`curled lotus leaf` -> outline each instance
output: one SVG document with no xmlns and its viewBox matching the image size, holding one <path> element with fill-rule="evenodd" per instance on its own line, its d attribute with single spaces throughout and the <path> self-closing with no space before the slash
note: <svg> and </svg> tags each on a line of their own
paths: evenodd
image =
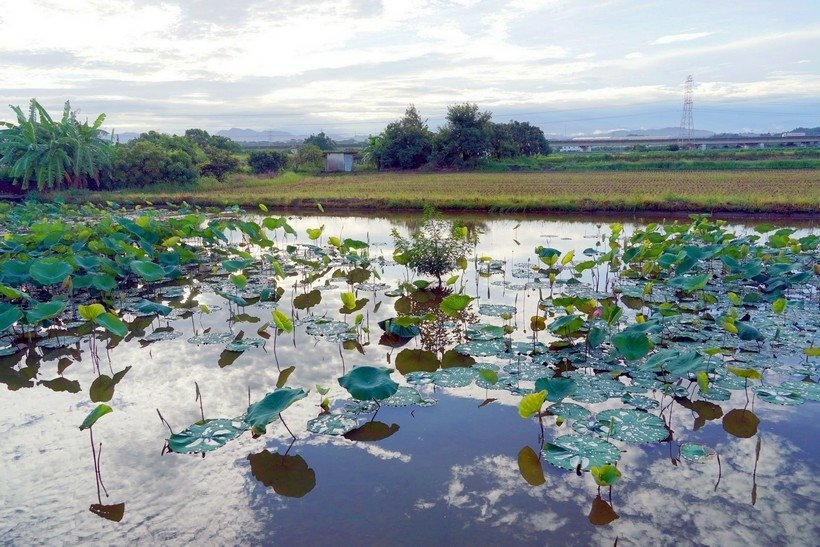
<svg viewBox="0 0 820 547">
<path fill-rule="evenodd" d="M 381 320 L 378 324 L 381 329 L 387 333 L 402 338 L 412 338 L 420 334 L 420 329 L 417 324 L 405 324 L 400 320 L 396 318 Z"/>
<path fill-rule="evenodd" d="M 307 422 L 307 430 L 313 433 L 334 436 L 340 436 L 358 427 L 358 421 L 354 418 L 348 415 L 342 414 L 322 414 L 317 417 Z"/>
<path fill-rule="evenodd" d="M 622 441 L 637 444 L 658 442 L 668 437 L 669 432 L 663 421 L 659 417 L 644 411 L 629 409 L 610 409 L 599 413 L 596 418 L 598 424 L 603 434 Z"/>
<path fill-rule="evenodd" d="M 181 432 L 172 435 L 167 439 L 168 447 L 175 453 L 199 453 L 213 451 L 223 446 L 228 442 L 236 438 L 249 428 L 247 423 L 237 419 L 213 419 L 195 423 Z"/>
<path fill-rule="evenodd" d="M 244 420 L 250 427 L 255 435 L 259 435 L 264 434 L 268 424 L 278 417 L 280 413 L 297 401 L 306 397 L 307 393 L 302 389 L 296 389 L 284 387 L 275 390 L 269 393 L 261 400 L 250 405 L 247 410 Z"/>
<path fill-rule="evenodd" d="M 349 392 L 354 399 L 362 401 L 373 400 L 380 400 L 385 399 L 395 394 L 398 390 L 399 385 L 390 378 L 390 374 L 393 369 L 383 367 L 363 366 L 355 368 L 345 375 L 338 379 L 339 384 Z"/>
<path fill-rule="evenodd" d="M 545 443 L 542 453 L 546 461 L 557 467 L 568 470 L 575 470 L 580 466 L 580 470 L 589 470 L 592 466 L 597 467 L 617 462 L 620 458 L 620 451 L 616 446 L 602 439 L 587 435 L 564 435 L 557 438 L 551 443 Z"/>
</svg>

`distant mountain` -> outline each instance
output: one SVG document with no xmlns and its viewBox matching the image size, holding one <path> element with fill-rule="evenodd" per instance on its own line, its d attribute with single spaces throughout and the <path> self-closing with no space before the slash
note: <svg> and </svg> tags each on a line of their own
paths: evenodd
<svg viewBox="0 0 820 547">
<path fill-rule="evenodd" d="M 235 141 L 243 142 L 266 141 L 280 141 L 301 140 L 307 137 L 302 135 L 295 135 L 287 131 L 273 130 L 268 130 L 258 131 L 250 129 L 231 128 L 227 130 L 221 130 L 216 133 L 217 135 L 229 138 Z"/>
<path fill-rule="evenodd" d="M 820 127 L 815 127 L 811 128 L 805 127 L 797 127 L 790 132 L 795 133 L 804 133 L 808 136 L 820 136 Z"/>
</svg>

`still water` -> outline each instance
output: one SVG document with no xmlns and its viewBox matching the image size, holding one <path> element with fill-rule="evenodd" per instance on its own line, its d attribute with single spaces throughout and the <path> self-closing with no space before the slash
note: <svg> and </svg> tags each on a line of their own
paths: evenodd
<svg viewBox="0 0 820 547">
<path fill-rule="evenodd" d="M 663 416 L 674 433 L 672 441 L 630 445 L 619 441 L 621 480 L 611 490 L 597 487 L 590 474 L 564 470 L 542 461 L 544 483 L 534 487 L 521 475 L 518 458 L 525 446 L 540 453 L 539 424 L 518 416 L 520 396 L 494 386 L 439 387 L 429 383 L 415 386 L 432 406 L 382 407 L 360 439 L 309 433 L 305 424 L 320 413 L 317 385 L 331 389 L 327 396 L 337 410 L 349 396 L 336 380 L 357 365 L 394 366 L 400 351 L 426 349 L 418 336 L 399 349 L 380 344 L 379 321 L 396 316 L 396 301 L 381 290 L 358 290 L 356 298 L 367 298 L 359 347 L 306 333 L 305 317 L 320 316 L 353 321 L 340 313 L 340 293 L 349 289 L 343 279 L 326 286 L 324 277 L 306 288 L 290 277 L 278 308 L 296 319 L 295 333 L 279 335 L 274 359 L 272 339 L 225 360 L 224 344 L 196 345 L 187 339 L 205 333 L 244 331 L 250 337 L 271 318 L 271 308 L 253 305 L 237 309 L 213 291 L 213 284 L 198 280 L 162 301 L 178 309 L 168 318 L 139 320 L 130 314 L 132 334 L 109 350 L 101 333 L 62 348 L 35 348 L 0 361 L 0 481 L 0 544 L 9 545 L 112 544 L 257 544 L 422 545 L 426 544 L 645 545 L 817 545 L 820 541 L 820 459 L 820 403 L 809 401 L 797 406 L 771 405 L 735 389 L 729 400 L 712 401 L 707 419 L 658 392 L 644 393 L 662 405 L 648 412 Z M 484 219 L 476 254 L 506 262 L 501 272 L 480 276 L 473 261 L 459 283 L 481 303 L 515 305 L 513 340 L 531 341 L 530 322 L 545 289 L 521 287 L 511 273 L 515 264 L 537 259 L 533 251 L 539 245 L 582 254 L 606 228 L 600 222 Z M 296 441 L 280 420 L 270 424 L 265 435 L 255 439 L 248 433 L 206 456 L 168 453 L 162 449 L 169 434 L 157 410 L 177 432 L 200 419 L 197 384 L 206 418 L 235 417 L 276 386 L 279 375 L 279 368 L 296 367 L 286 384 L 312 391 L 282 414 Z M 392 227 L 406 233 L 415 220 L 318 216 L 289 219 L 304 244 L 306 229 L 325 225 L 325 235 L 369 241 L 371 258 L 383 257 L 380 282 L 393 288 L 409 274 L 392 260 Z M 77 428 L 94 405 L 87 393 L 96 376 L 95 361 L 107 375 L 132 367 L 115 388 L 112 409 L 93 429 L 95 443 L 101 444 L 100 469 L 103 488 L 99 499 L 89 435 Z M 761 420 L 756 434 L 746 439 L 729 434 L 722 426 L 721 415 L 746 407 Z M 703 464 L 681 459 L 679 451 L 683 442 L 705 444 L 717 453 Z M 106 505 L 124 504 L 124 513 L 118 523 L 88 510 L 100 501 Z M 308 309 L 293 309 L 293 297 L 321 287 L 321 301 Z M 545 441 L 574 431 L 548 416 L 544 419 Z M 625 407 L 620 397 L 583 405 L 593 412 Z M 180 336 L 147 344 L 146 336 L 170 326 Z M 503 368 L 511 358 L 476 357 L 481 362 Z M 503 325 L 501 317 L 475 316 L 484 323 Z M 456 333 L 444 342 L 447 350 L 460 341 Z M 371 419 L 373 413 L 359 416 L 360 425 Z M 407 385 L 398 370 L 392 379 Z M 539 341 L 555 340 L 541 331 Z M 636 225 L 623 223 L 628 234 Z"/>
</svg>

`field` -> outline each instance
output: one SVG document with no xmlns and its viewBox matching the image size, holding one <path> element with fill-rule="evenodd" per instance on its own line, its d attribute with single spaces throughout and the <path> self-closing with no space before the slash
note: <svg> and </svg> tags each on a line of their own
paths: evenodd
<svg viewBox="0 0 820 547">
<path fill-rule="evenodd" d="M 500 211 L 666 211 L 757 212 L 814 214 L 820 212 L 820 170 L 762 170 L 708 171 L 482 173 L 376 173 L 312 176 L 289 173 L 273 178 L 237 174 L 224 183 L 206 180 L 193 187 L 172 188 L 167 186 L 112 192 L 68 192 L 61 195 L 71 201 L 116 201 L 187 202 L 203 205 L 223 205 L 234 204 L 252 206 L 262 203 L 272 206 L 315 209 L 318 202 L 327 210 L 418 209 L 428 204 L 445 210 Z"/>
</svg>

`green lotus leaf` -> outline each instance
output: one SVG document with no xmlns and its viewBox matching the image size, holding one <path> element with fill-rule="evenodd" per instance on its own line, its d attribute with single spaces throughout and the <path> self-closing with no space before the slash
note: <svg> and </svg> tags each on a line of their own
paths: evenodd
<svg viewBox="0 0 820 547">
<path fill-rule="evenodd" d="M 151 315 L 155 314 L 165 316 L 169 315 L 172 311 L 171 307 L 143 299 L 131 305 L 130 308 L 140 314 L 147 315 Z"/>
<path fill-rule="evenodd" d="M 338 379 L 339 384 L 349 392 L 353 398 L 360 401 L 379 400 L 385 399 L 395 394 L 398 390 L 399 385 L 390 378 L 391 369 L 382 367 L 361 366 L 355 368 L 345 375 Z"/>
<path fill-rule="evenodd" d="M 439 307 L 440 310 L 447 315 L 453 317 L 457 315 L 468 307 L 473 299 L 472 297 L 462 294 L 451 294 L 446 297 L 440 302 Z"/>
<path fill-rule="evenodd" d="M 226 260 L 221 263 L 223 269 L 230 273 L 235 273 L 239 271 L 243 270 L 253 264 L 254 261 L 251 259 L 234 259 L 232 260 Z"/>
<path fill-rule="evenodd" d="M 62 260 L 49 258 L 37 260 L 31 263 L 29 273 L 32 279 L 45 286 L 53 285 L 61 283 L 74 271 L 70 264 Z"/>
<path fill-rule="evenodd" d="M 753 326 L 746 322 L 736 320 L 735 325 L 738 331 L 737 334 L 740 339 L 746 341 L 760 341 L 764 340 L 764 336 Z"/>
<path fill-rule="evenodd" d="M 283 332 L 289 333 L 293 331 L 293 321 L 286 315 L 277 309 L 272 311 L 272 318 L 277 329 Z"/>
<path fill-rule="evenodd" d="M 584 407 L 573 403 L 562 402 L 548 406 L 546 411 L 555 416 L 559 416 L 565 419 L 580 420 L 586 420 L 591 416 L 591 412 Z"/>
<path fill-rule="evenodd" d="M 803 404 L 805 400 L 803 396 L 787 387 L 779 386 L 757 386 L 754 390 L 758 397 L 764 401 L 772 404 L 785 405 L 790 406 Z"/>
<path fill-rule="evenodd" d="M 0 265 L 0 279 L 3 283 L 15 286 L 19 286 L 28 282 L 30 278 L 29 274 L 30 262 L 25 262 L 13 259 L 2 262 Z"/>
<path fill-rule="evenodd" d="M 152 262 L 148 261 L 135 260 L 130 262 L 130 268 L 132 272 L 136 274 L 145 281 L 150 282 L 155 282 L 165 278 L 165 270 L 160 266 Z"/>
<path fill-rule="evenodd" d="M 496 304 L 498 305 L 488 304 L 483 304 L 479 306 L 479 314 L 487 316 L 493 316 L 500 317 L 504 315 L 514 316 L 516 312 L 516 306 Z"/>
<path fill-rule="evenodd" d="M 559 317 L 549 325 L 549 331 L 563 337 L 569 337 L 581 330 L 585 323 L 583 318 L 580 315 L 572 314 Z"/>
<path fill-rule="evenodd" d="M 547 400 L 556 403 L 560 403 L 564 398 L 573 396 L 577 388 L 577 382 L 570 378 L 565 378 L 559 377 L 557 378 L 541 378 L 535 381 L 535 391 L 545 390 L 547 394 Z"/>
<path fill-rule="evenodd" d="M 487 341 L 473 341 L 457 345 L 454 349 L 457 352 L 466 355 L 480 357 L 484 357 L 493 356 L 503 352 L 507 349 L 507 343 L 503 340 L 489 340 Z"/>
<path fill-rule="evenodd" d="M 579 466 L 581 470 L 588 470 L 592 467 L 598 467 L 616 462 L 620 459 L 620 452 L 616 446 L 602 439 L 587 435 L 564 435 L 557 438 L 551 443 L 545 443 L 542 453 L 546 461 L 557 467 L 569 470 L 576 470 Z"/>
<path fill-rule="evenodd" d="M 90 412 L 79 427 L 80 431 L 87 429 L 91 427 L 96 423 L 99 418 L 108 413 L 112 412 L 112 408 L 105 404 L 100 404 L 94 409 Z"/>
<path fill-rule="evenodd" d="M 503 327 L 493 325 L 489 325 L 477 323 L 467 326 L 466 333 L 468 339 L 476 341 L 485 341 L 501 339 L 506 335 Z"/>
<path fill-rule="evenodd" d="M 547 395 L 546 391 L 541 390 L 527 395 L 522 398 L 518 405 L 518 410 L 519 416 L 525 419 L 529 418 L 534 414 L 539 413 Z"/>
<path fill-rule="evenodd" d="M 643 357 L 654 348 L 654 344 L 645 333 L 633 331 L 624 331 L 612 336 L 612 342 L 622 356 L 631 361 L 639 359 Z"/>
<path fill-rule="evenodd" d="M 681 457 L 686 460 L 697 463 L 704 463 L 715 455 L 715 451 L 705 445 L 694 443 L 685 443 L 681 445 L 680 452 Z"/>
<path fill-rule="evenodd" d="M 115 335 L 115 336 L 124 337 L 128 334 L 128 328 L 123 321 L 113 314 L 109 312 L 105 312 L 94 317 L 93 321 L 104 328 L 109 332 Z"/>
<path fill-rule="evenodd" d="M 621 477 L 621 471 L 615 466 L 610 464 L 606 464 L 600 467 L 596 466 L 590 468 L 590 471 L 595 481 L 598 486 L 611 486 L 617 483 Z"/>
<path fill-rule="evenodd" d="M 336 436 L 340 436 L 358 427 L 358 421 L 346 414 L 322 414 L 317 417 L 307 422 L 307 430 L 313 433 Z"/>
<path fill-rule="evenodd" d="M 669 437 L 669 431 L 663 421 L 659 417 L 640 410 L 630 409 L 612 409 L 603 411 L 595 417 L 603 434 L 616 439 L 631 443 L 649 443 L 658 442 Z"/>
<path fill-rule="evenodd" d="M 35 324 L 47 320 L 53 319 L 61 315 L 67 306 L 67 302 L 62 300 L 53 300 L 49 302 L 39 302 L 31 309 L 25 312 L 27 322 L 30 324 Z"/>
<path fill-rule="evenodd" d="M 709 273 L 703 273 L 703 274 L 691 276 L 680 276 L 672 278 L 667 282 L 670 286 L 681 289 L 687 292 L 691 292 L 704 289 L 711 277 Z"/>
<path fill-rule="evenodd" d="M 10 327 L 24 316 L 23 312 L 19 307 L 6 303 L 0 303 L 0 332 L 4 331 Z"/>
<path fill-rule="evenodd" d="M 209 452 L 220 448 L 230 441 L 236 438 L 248 429 L 248 424 L 240 420 L 222 419 L 211 419 L 193 424 L 181 432 L 171 435 L 167 440 L 168 446 L 172 452 L 181 453 L 200 453 Z"/>
<path fill-rule="evenodd" d="M 417 324 L 402 325 L 398 317 L 381 321 L 378 323 L 379 327 L 387 333 L 404 338 L 412 338 L 420 334 L 420 329 Z"/>
<path fill-rule="evenodd" d="M 279 388 L 268 394 L 261 400 L 250 405 L 247 410 L 244 420 L 250 427 L 252 431 L 255 435 L 260 435 L 265 433 L 267 425 L 272 421 L 277 418 L 279 414 L 285 410 L 295 402 L 306 397 L 307 393 L 302 388 L 296 389 L 286 387 L 284 388 Z"/>
</svg>

